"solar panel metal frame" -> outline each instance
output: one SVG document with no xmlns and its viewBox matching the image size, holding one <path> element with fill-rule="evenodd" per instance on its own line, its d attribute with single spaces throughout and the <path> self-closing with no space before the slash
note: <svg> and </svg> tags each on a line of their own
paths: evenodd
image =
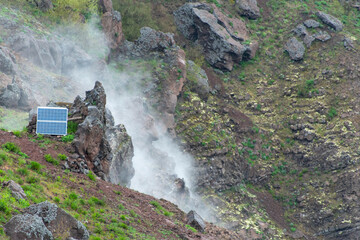
<svg viewBox="0 0 360 240">
<path fill-rule="evenodd" d="M 38 107 L 37 110 L 37 117 L 38 115 L 36 126 L 36 132 L 37 134 L 52 135 L 67 135 L 67 130 L 68 114 L 68 110 L 67 108 L 55 107 Z M 61 133 L 52 131 L 49 131 L 39 132 L 39 123 L 57 123 L 64 124 L 65 122 L 65 133 Z M 65 110 L 66 114 L 60 114 L 62 115 L 60 116 L 65 116 L 65 120 L 56 120 L 50 119 L 55 117 L 57 116 L 51 115 L 51 114 L 55 114 L 56 110 Z M 48 118 L 49 119 L 40 119 L 39 121 L 39 110 L 50 110 L 50 115 Z M 64 119 L 63 117 L 61 118 Z"/>
</svg>

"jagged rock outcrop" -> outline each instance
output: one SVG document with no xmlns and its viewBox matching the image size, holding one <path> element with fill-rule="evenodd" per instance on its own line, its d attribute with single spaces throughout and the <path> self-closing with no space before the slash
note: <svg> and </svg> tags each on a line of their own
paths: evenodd
<svg viewBox="0 0 360 240">
<path fill-rule="evenodd" d="M 99 7 L 103 14 L 101 18 L 101 24 L 103 28 L 103 30 L 108 41 L 108 44 L 111 49 L 117 49 L 122 43 L 125 40 L 122 29 L 122 20 L 120 12 L 114 10 L 113 8 L 112 1 L 110 0 L 99 0 Z"/>
<path fill-rule="evenodd" d="M 257 4 L 257 1 L 255 0 L 236 0 L 236 6 L 238 7 L 238 11 L 241 16 L 244 16 L 250 19 L 256 19 L 260 17 L 260 10 Z"/>
<path fill-rule="evenodd" d="M 163 52 L 167 49 L 177 47 L 173 38 L 173 34 L 160 32 L 155 30 L 148 27 L 144 27 L 140 29 L 140 36 L 137 40 L 133 42 L 125 41 L 124 45 L 121 48 L 121 53 L 127 56 L 134 57 L 144 57 L 149 55 L 150 53 Z"/>
<path fill-rule="evenodd" d="M 5 74 L 10 75 L 14 75 L 15 73 L 15 65 L 16 61 L 14 56 L 11 53 L 8 48 L 4 47 L 0 47 L 0 72 L 2 72 Z"/>
<path fill-rule="evenodd" d="M 293 36 L 290 40 L 289 39 L 285 45 L 285 49 L 289 54 L 291 59 L 297 61 L 302 60 L 305 53 L 305 48 L 303 44 L 294 37 Z"/>
<path fill-rule="evenodd" d="M 0 90 L 0 106 L 4 106 L 8 108 L 20 108 L 25 110 L 29 110 L 30 108 L 28 100 L 28 96 L 24 90 L 14 81 L 13 82 L 13 83 L 8 85 L 7 87 Z"/>
<path fill-rule="evenodd" d="M 81 158 L 85 160 L 89 168 L 102 178 L 116 184 L 129 185 L 130 181 L 134 174 L 134 170 L 132 165 L 133 147 L 131 139 L 123 125 L 118 125 L 114 126 L 114 121 L 110 111 L 106 109 L 106 96 L 104 88 L 100 82 L 96 82 L 93 90 L 86 92 L 86 96 L 84 100 L 79 97 L 77 97 L 69 112 L 71 117 L 77 118 L 81 117 L 75 136 L 73 143 L 76 152 Z"/>
<path fill-rule="evenodd" d="M 232 70 L 234 64 L 253 57 L 257 49 L 257 43 L 254 42 L 247 45 L 242 42 L 248 39 L 248 33 L 244 23 L 240 20 L 233 21 L 224 15 L 216 6 L 203 3 L 187 3 L 174 12 L 175 22 L 179 31 L 188 39 L 192 41 L 196 41 L 203 47 L 206 60 L 213 66 L 222 69 L 230 71 Z"/>
<path fill-rule="evenodd" d="M 321 20 L 323 23 L 331 27 L 337 31 L 341 31 L 343 29 L 343 25 L 341 21 L 333 16 L 329 14 L 323 13 L 325 12 L 318 11 L 316 14 Z"/>
<path fill-rule="evenodd" d="M 85 240 L 89 239 L 89 233 L 84 225 L 56 205 L 46 201 L 32 206 L 25 209 L 23 214 L 14 216 L 10 221 L 5 224 L 5 233 L 9 236 L 11 240 L 16 240 L 20 239 L 25 240 L 42 240 L 63 239 L 70 239 Z"/>
</svg>

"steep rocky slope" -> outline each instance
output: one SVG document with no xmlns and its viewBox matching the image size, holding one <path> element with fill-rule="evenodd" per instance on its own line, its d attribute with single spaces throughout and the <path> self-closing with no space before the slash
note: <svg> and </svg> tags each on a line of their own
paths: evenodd
<svg viewBox="0 0 360 240">
<path fill-rule="evenodd" d="M 119 70 L 147 68 L 150 73 L 140 84 L 143 98 L 132 101 L 129 107 L 139 109 L 132 119 L 142 119 L 137 127 L 142 134 L 132 137 L 146 149 L 147 156 L 155 155 L 156 163 L 152 168 L 162 179 L 160 187 L 151 190 L 152 194 L 163 194 L 171 189 L 175 161 L 150 147 L 153 141 L 168 134 L 195 158 L 195 166 L 189 171 L 193 176 L 195 188 L 216 213 L 215 221 L 249 239 L 356 239 L 359 234 L 358 183 L 359 157 L 359 59 L 360 15 L 357 1 L 298 1 L 274 0 L 202 1 L 196 4 L 183 1 L 114 1 L 114 6 L 121 14 L 115 12 L 110 1 L 103 0 L 100 5 L 101 22 L 112 50 L 105 61 L 94 61 L 94 57 L 71 44 L 57 43 L 39 21 L 57 16 L 61 4 L 35 18 L 24 15 L 18 9 L 2 8 L 1 38 L 5 40 L 1 50 L 1 81 L 6 97 L 12 96 L 21 108 L 43 104 L 50 99 L 61 96 L 62 100 L 68 98 L 72 83 L 68 78 L 56 74 L 70 75 L 72 69 L 83 68 L 95 69 L 96 75 L 107 76 L 102 72 L 108 62 Z M 85 22 L 89 8 L 81 11 L 70 9 L 72 18 Z M 44 82 L 54 89 L 49 96 L 43 97 L 44 85 L 38 85 L 30 92 L 31 83 Z M 21 101 L 22 92 L 11 85 L 19 84 L 30 100 L 25 107 Z M 143 27 L 130 42 L 125 40 L 134 26 Z M 135 22 L 144 16 L 152 20 L 140 26 Z M 25 59 L 36 49 L 36 57 L 29 62 Z M 128 90 L 114 85 L 120 96 Z M 20 33 L 12 36 L 9 32 L 17 28 Z M 18 0 L 14 6 L 29 6 Z M 147 10 L 141 11 L 135 6 L 146 6 Z M 103 59 L 109 52 L 100 52 Z M 170 29 L 174 34 L 160 32 Z M 29 11 L 36 12 L 33 4 Z M 132 15 L 128 9 L 140 14 Z"/>
</svg>

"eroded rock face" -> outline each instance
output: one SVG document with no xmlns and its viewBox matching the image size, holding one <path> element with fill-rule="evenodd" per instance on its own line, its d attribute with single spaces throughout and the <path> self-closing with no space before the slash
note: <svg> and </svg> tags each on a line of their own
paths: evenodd
<svg viewBox="0 0 360 240">
<path fill-rule="evenodd" d="M 88 67 L 93 63 L 91 57 L 81 49 L 72 43 L 66 41 L 60 42 L 53 39 L 52 40 L 35 38 L 32 34 L 26 34 L 21 32 L 12 36 L 6 40 L 7 43 L 11 48 L 22 56 L 28 59 L 33 63 L 38 66 L 50 71 L 67 75 L 71 74 L 72 70 Z"/>
<path fill-rule="evenodd" d="M 86 161 L 88 168 L 93 171 L 102 178 L 116 184 L 129 185 L 131 179 L 134 175 L 134 170 L 132 165 L 133 149 L 132 142 L 123 125 L 114 126 L 114 120 L 110 111 L 106 107 L 106 96 L 104 88 L 100 82 L 96 82 L 94 89 L 86 92 L 86 96 L 84 100 L 79 97 L 76 98 L 74 103 L 69 112 L 72 117 L 81 118 L 74 138 L 73 145 L 77 154 Z"/>
<path fill-rule="evenodd" d="M 109 43 L 109 48 L 114 49 L 118 48 L 123 41 L 124 41 L 124 37 L 123 33 L 122 28 L 121 14 L 117 11 L 107 11 L 102 15 L 101 22 L 104 32 Z"/>
<path fill-rule="evenodd" d="M 189 40 L 196 41 L 203 47 L 206 60 L 213 66 L 222 69 L 230 71 L 232 70 L 234 64 L 248 59 L 254 55 L 253 51 L 257 49 L 241 43 L 243 41 L 248 39 L 248 33 L 244 23 L 239 19 L 234 22 L 225 15 L 214 5 L 210 5 L 202 3 L 187 3 L 174 12 L 175 22 L 180 32 Z M 232 25 L 228 23 L 232 21 Z"/>
<path fill-rule="evenodd" d="M 250 19 L 256 19 L 260 17 L 260 11 L 256 0 L 237 0 L 236 2 L 237 8 L 238 6 L 238 11 L 240 15 L 248 17 Z"/>
<path fill-rule="evenodd" d="M 305 48 L 303 44 L 294 37 L 293 37 L 286 43 L 285 48 L 285 49 L 289 54 L 291 59 L 297 61 L 302 60 L 305 53 Z"/>
<path fill-rule="evenodd" d="M 125 40 L 122 29 L 122 20 L 120 12 L 114 10 L 113 7 L 112 0 L 99 0 L 99 7 L 103 14 L 101 18 L 101 24 L 103 28 L 103 30 L 107 39 L 109 47 L 112 49 L 117 49 L 123 42 Z"/>
<path fill-rule="evenodd" d="M 85 240 L 89 239 L 89 234 L 84 225 L 60 208 L 59 208 L 54 204 L 47 201 L 31 206 L 24 210 L 24 214 L 13 217 L 5 226 L 5 233 L 13 240 L 23 239 L 24 240 L 51 240 L 55 238 L 66 239 L 72 238 L 79 240 Z"/>
<path fill-rule="evenodd" d="M 14 75 L 15 73 L 15 58 L 6 47 L 0 47 L 0 71 L 8 75 Z"/>
<path fill-rule="evenodd" d="M 341 31 L 343 29 L 343 25 L 341 21 L 333 16 L 320 11 L 315 14 L 320 18 L 323 23 L 331 27 L 337 31 Z"/>
</svg>

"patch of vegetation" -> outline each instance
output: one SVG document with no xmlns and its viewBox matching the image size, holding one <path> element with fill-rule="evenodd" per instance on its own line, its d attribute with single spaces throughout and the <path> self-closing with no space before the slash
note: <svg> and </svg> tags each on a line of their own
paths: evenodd
<svg viewBox="0 0 360 240">
<path fill-rule="evenodd" d="M 91 171 L 86 175 L 88 176 L 90 180 L 95 181 L 96 181 L 96 175 L 92 172 Z"/>
<path fill-rule="evenodd" d="M 61 137 L 61 141 L 64 142 L 68 143 L 73 141 L 74 139 L 74 135 L 73 134 L 69 134 Z"/>
<path fill-rule="evenodd" d="M 50 163 L 57 166 L 58 164 L 59 166 L 59 161 L 53 158 L 50 154 L 45 154 L 47 155 L 44 155 L 45 160 Z"/>
<path fill-rule="evenodd" d="M 150 204 L 154 206 L 156 208 L 156 212 L 160 213 L 158 214 L 163 214 L 163 215 L 171 217 L 173 214 L 173 213 L 168 211 L 160 205 L 161 204 L 156 201 L 150 201 Z"/>
<path fill-rule="evenodd" d="M 185 225 L 187 229 L 191 230 L 192 232 L 197 233 L 198 231 L 194 228 L 189 225 Z"/>
</svg>

